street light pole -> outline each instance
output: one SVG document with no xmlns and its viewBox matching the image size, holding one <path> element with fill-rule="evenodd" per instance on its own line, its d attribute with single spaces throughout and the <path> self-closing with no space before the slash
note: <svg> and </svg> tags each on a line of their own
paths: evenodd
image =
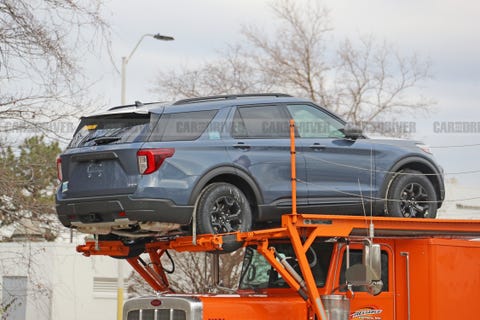
<svg viewBox="0 0 480 320">
<path fill-rule="evenodd" d="M 126 65 L 128 61 L 126 57 L 122 57 L 121 76 L 121 105 L 125 105 L 126 101 Z"/>
<path fill-rule="evenodd" d="M 162 35 L 157 33 L 158 34 L 144 34 L 139 40 L 129 55 L 127 56 L 122 57 L 121 74 L 121 105 L 125 105 L 126 103 L 126 67 L 131 58 L 145 37 L 151 37 L 157 40 L 166 41 L 173 41 L 174 39 L 173 37 L 169 36 Z"/>
<path fill-rule="evenodd" d="M 174 37 L 166 36 L 156 33 L 158 34 L 144 34 L 139 40 L 129 55 L 122 57 L 121 74 L 121 105 L 126 105 L 126 67 L 129 61 L 145 37 L 152 37 L 157 40 L 168 41 L 173 41 Z M 123 316 L 124 277 L 123 268 L 123 264 L 120 258 L 117 263 L 117 302 L 117 320 L 122 320 Z"/>
</svg>

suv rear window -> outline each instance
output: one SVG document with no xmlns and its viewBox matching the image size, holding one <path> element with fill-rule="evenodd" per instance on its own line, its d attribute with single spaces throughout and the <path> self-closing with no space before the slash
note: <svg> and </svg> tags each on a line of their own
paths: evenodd
<svg viewBox="0 0 480 320">
<path fill-rule="evenodd" d="M 151 136 L 148 140 L 152 141 L 190 141 L 195 140 L 201 136 L 217 113 L 217 110 L 206 110 L 202 111 L 162 114 L 158 122 L 154 128 Z"/>
<path fill-rule="evenodd" d="M 85 147 L 103 144 L 110 144 L 127 143 L 139 141 L 144 141 L 148 136 L 149 132 L 150 114 L 144 114 L 128 113 L 130 114 L 119 114 L 113 115 L 82 118 L 80 123 L 68 147 L 71 148 Z"/>
<path fill-rule="evenodd" d="M 149 141 L 189 141 L 197 139 L 206 129 L 216 114 L 218 110 L 208 110 L 191 112 L 162 114 L 139 114 L 135 113 L 106 115 L 101 116 L 82 118 L 79 127 L 78 127 L 68 148 L 74 148 L 85 147 L 104 144 L 114 144 Z"/>
</svg>

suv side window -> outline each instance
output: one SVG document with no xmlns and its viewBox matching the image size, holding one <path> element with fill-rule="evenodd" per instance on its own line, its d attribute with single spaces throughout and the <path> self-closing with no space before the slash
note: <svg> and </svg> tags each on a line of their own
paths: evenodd
<svg viewBox="0 0 480 320">
<path fill-rule="evenodd" d="M 388 265 L 388 255 L 387 251 L 381 250 L 381 259 L 382 273 L 381 278 L 383 285 L 382 292 L 389 291 L 388 274 L 389 270 Z M 362 250 L 350 250 L 350 265 L 361 264 L 363 255 Z M 346 282 L 345 275 L 346 269 L 346 265 L 345 250 L 344 253 L 341 269 L 340 278 L 340 284 L 344 284 Z M 353 291 L 358 292 L 366 291 L 363 286 L 353 286 Z M 340 291 L 347 291 L 344 289 Z"/>
<path fill-rule="evenodd" d="M 234 116 L 232 128 L 232 136 L 235 138 L 289 138 L 289 124 L 287 114 L 282 106 L 274 105 L 270 106 L 254 106 L 238 107 Z"/>
<path fill-rule="evenodd" d="M 295 122 L 296 128 L 298 133 L 301 138 L 343 138 L 344 134 L 340 131 L 344 126 L 342 123 L 327 113 L 311 105 L 288 105 L 287 108 Z"/>
<path fill-rule="evenodd" d="M 152 141 L 190 141 L 195 140 L 200 137 L 217 113 L 217 110 L 207 110 L 203 111 L 175 113 L 162 114 L 155 125 L 151 136 L 149 140 Z"/>
</svg>

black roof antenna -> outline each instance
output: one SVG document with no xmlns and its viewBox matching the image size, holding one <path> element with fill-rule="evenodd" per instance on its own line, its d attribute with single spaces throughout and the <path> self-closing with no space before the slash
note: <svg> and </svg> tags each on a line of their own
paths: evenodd
<svg viewBox="0 0 480 320">
<path fill-rule="evenodd" d="M 144 104 L 143 103 L 139 101 L 135 101 L 135 104 L 136 108 L 142 107 Z"/>
</svg>

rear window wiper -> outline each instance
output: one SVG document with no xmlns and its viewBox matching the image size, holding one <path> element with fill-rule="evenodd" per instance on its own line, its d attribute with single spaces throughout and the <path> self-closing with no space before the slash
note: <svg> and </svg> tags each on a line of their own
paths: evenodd
<svg viewBox="0 0 480 320">
<path fill-rule="evenodd" d="M 90 140 L 92 140 L 98 145 L 111 143 L 117 141 L 121 139 L 121 137 L 109 136 L 103 136 L 105 137 L 100 137 L 92 139 Z"/>
</svg>

